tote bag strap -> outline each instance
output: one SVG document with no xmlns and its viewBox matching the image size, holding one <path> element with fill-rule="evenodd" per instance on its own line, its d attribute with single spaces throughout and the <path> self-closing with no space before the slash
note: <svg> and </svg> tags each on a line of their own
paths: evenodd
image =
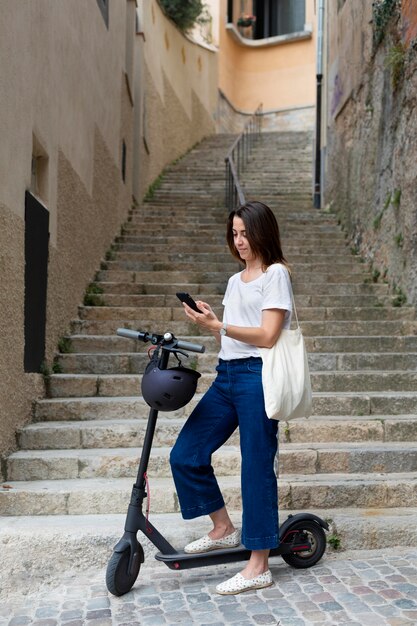
<svg viewBox="0 0 417 626">
<path fill-rule="evenodd" d="M 297 329 L 301 328 L 300 327 L 298 319 L 298 317 L 296 309 L 294 296 L 293 292 L 292 283 L 291 285 L 291 294 L 293 309 L 294 312 L 297 325 Z M 284 268 L 286 266 L 281 263 L 278 264 L 283 265 Z M 262 285 L 262 293 L 263 291 L 263 283 Z"/>
<path fill-rule="evenodd" d="M 294 297 L 292 288 L 292 284 L 291 286 L 291 290 L 292 300 L 293 308 L 297 325 L 298 330 L 300 327 L 298 319 L 298 317 L 296 309 Z"/>
</svg>

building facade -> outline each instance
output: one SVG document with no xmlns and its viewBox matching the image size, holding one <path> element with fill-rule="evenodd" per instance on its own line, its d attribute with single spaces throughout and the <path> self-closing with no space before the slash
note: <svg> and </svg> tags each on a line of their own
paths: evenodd
<svg viewBox="0 0 417 626">
<path fill-rule="evenodd" d="M 217 101 L 217 52 L 190 41 L 166 18 L 156 0 L 3 0 L 0 15 L 0 342 L 0 456 L 15 448 L 15 431 L 30 420 L 32 402 L 44 394 L 44 378 L 51 372 L 54 353 L 77 313 L 77 307 L 134 201 L 139 201 L 166 164 L 179 157 L 204 136 L 214 132 Z"/>
<path fill-rule="evenodd" d="M 236 112 L 251 113 L 262 103 L 264 112 L 264 128 L 277 129 L 291 129 L 314 128 L 315 98 L 316 26 L 317 18 L 315 0 L 221 0 L 219 28 L 219 86 L 224 98 Z M 227 106 L 223 102 L 221 118 L 227 124 Z"/>
</svg>

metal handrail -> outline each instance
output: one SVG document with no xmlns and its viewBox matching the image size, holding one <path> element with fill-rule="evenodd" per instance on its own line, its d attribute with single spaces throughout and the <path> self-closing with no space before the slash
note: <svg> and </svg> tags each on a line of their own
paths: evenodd
<svg viewBox="0 0 417 626">
<path fill-rule="evenodd" d="M 226 177 L 225 182 L 225 199 L 226 207 L 231 211 L 237 206 L 245 203 L 245 196 L 239 180 L 240 175 L 249 158 L 250 153 L 261 132 L 262 102 L 246 123 L 242 131 L 233 143 L 225 158 Z"/>
</svg>

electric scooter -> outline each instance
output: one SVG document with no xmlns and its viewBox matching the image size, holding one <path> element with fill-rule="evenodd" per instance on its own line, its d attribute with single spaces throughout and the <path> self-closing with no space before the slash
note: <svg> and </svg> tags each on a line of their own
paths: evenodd
<svg viewBox="0 0 417 626">
<path fill-rule="evenodd" d="M 124 595 L 132 588 L 139 574 L 141 565 L 144 561 L 144 551 L 137 538 L 137 532 L 141 531 L 158 549 L 155 558 L 174 570 L 179 570 L 248 560 L 251 552 L 242 546 L 235 548 L 221 549 L 205 553 L 189 554 L 174 548 L 149 521 L 142 511 L 143 502 L 147 495 L 146 491 L 147 469 L 159 410 L 150 407 L 148 420 L 136 482 L 133 486 L 124 529 L 124 534 L 114 548 L 106 570 L 106 584 L 109 592 L 116 596 Z M 295 568 L 307 568 L 316 564 L 322 557 L 326 548 L 326 536 L 324 531 L 329 529 L 328 524 L 318 516 L 308 513 L 300 513 L 295 515 L 289 515 L 280 527 L 280 545 L 270 551 L 270 556 L 281 556 L 287 564 Z M 170 355 L 175 355 L 179 359 L 178 354 L 188 357 L 187 352 L 205 353 L 204 346 L 177 339 L 170 331 L 162 335 L 141 331 L 136 331 L 121 328 L 116 331 L 119 336 L 145 342 L 149 342 L 156 348 L 152 359 L 161 370 L 167 369 Z"/>
</svg>

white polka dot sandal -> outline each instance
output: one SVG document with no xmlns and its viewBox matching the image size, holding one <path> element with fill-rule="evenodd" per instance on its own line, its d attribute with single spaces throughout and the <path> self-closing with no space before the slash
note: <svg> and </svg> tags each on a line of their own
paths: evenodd
<svg viewBox="0 0 417 626">
<path fill-rule="evenodd" d="M 225 537 L 216 540 L 212 539 L 207 535 L 186 545 L 183 552 L 190 553 L 200 553 L 207 552 L 212 550 L 239 547 L 241 540 L 241 532 L 239 528 Z"/>
<path fill-rule="evenodd" d="M 247 591 L 260 589 L 268 587 L 273 584 L 272 575 L 269 569 L 266 572 L 252 579 L 246 579 L 239 573 L 226 581 L 216 586 L 216 592 L 222 595 L 235 595 Z"/>
</svg>

